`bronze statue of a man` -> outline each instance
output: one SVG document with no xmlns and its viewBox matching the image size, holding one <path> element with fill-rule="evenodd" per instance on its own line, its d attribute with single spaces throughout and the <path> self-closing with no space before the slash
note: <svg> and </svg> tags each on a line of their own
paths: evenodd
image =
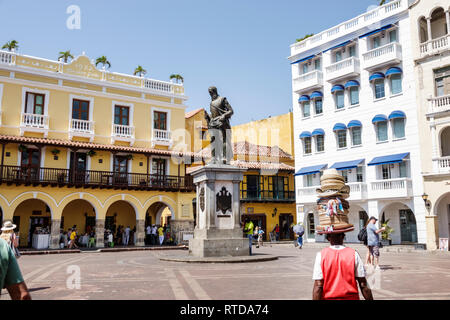
<svg viewBox="0 0 450 320">
<path fill-rule="evenodd" d="M 209 115 L 207 111 L 205 111 L 205 118 L 207 122 L 209 132 L 211 139 L 211 163 L 218 163 L 229 164 L 233 156 L 233 153 L 231 139 L 231 132 L 230 119 L 233 114 L 233 109 L 225 97 L 218 96 L 217 87 L 210 87 L 208 90 L 211 97 L 210 110 L 211 114 Z"/>
</svg>

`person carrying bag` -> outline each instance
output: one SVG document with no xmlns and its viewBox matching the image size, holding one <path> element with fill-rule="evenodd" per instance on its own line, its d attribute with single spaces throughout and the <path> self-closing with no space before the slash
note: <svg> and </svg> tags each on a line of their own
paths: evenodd
<svg viewBox="0 0 450 320">
<path fill-rule="evenodd" d="M 10 221 L 5 221 L 1 229 L 2 232 L 0 237 L 6 241 L 11 248 L 15 255 L 16 259 L 20 258 L 21 255 L 19 250 L 18 249 L 19 243 L 19 239 L 14 232 L 15 227 L 17 226 Z"/>
</svg>

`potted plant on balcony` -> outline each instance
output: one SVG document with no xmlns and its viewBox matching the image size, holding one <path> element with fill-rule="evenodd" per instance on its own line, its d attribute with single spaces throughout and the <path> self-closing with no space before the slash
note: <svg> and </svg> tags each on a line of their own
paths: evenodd
<svg viewBox="0 0 450 320">
<path fill-rule="evenodd" d="M 129 154 L 125 156 L 127 160 L 133 160 L 133 155 L 131 154 Z"/>
<path fill-rule="evenodd" d="M 97 153 L 93 150 L 89 150 L 91 151 L 87 152 L 87 155 L 90 157 L 94 157 L 96 154 Z"/>
<path fill-rule="evenodd" d="M 387 220 L 381 223 L 381 227 L 384 227 L 385 229 L 381 234 L 381 244 L 384 246 L 390 246 L 392 243 L 392 239 L 390 238 L 390 234 L 394 232 L 394 228 L 393 230 L 389 225 L 388 226 L 389 220 L 388 218 Z"/>
<path fill-rule="evenodd" d="M 52 149 L 51 152 L 54 156 L 58 155 L 60 152 L 60 150 L 58 149 Z"/>
<path fill-rule="evenodd" d="M 22 144 L 20 144 L 18 148 L 19 151 L 23 153 L 23 152 L 27 152 L 28 149 L 27 146 L 26 146 Z"/>
</svg>

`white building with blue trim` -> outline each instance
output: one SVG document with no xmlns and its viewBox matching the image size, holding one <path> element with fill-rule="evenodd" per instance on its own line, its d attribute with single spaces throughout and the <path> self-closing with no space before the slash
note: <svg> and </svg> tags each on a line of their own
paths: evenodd
<svg viewBox="0 0 450 320">
<path fill-rule="evenodd" d="M 325 168 L 336 168 L 345 178 L 351 189 L 349 222 L 355 225 L 355 230 L 347 235 L 347 242 L 358 242 L 357 233 L 371 215 L 387 222 L 395 230 L 391 235 L 392 243 L 426 243 L 425 206 L 422 196 L 424 192 L 422 179 L 415 78 L 411 39 L 411 24 L 409 18 L 409 6 L 412 1 L 404 0 L 395 0 L 299 42 L 291 45 L 291 55 L 294 125 L 296 180 L 297 221 L 304 221 L 307 230 L 306 235 L 308 241 L 322 241 L 323 237 L 315 234 L 315 227 L 318 223 L 318 215 L 316 211 L 316 189 L 320 184 L 320 176 Z"/>
</svg>

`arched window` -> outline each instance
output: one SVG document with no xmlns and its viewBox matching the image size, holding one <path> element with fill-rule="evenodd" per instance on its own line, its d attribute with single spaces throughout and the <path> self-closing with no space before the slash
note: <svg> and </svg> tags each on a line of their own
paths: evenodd
<svg viewBox="0 0 450 320">
<path fill-rule="evenodd" d="M 421 43 L 424 43 L 428 41 L 427 22 L 425 18 L 423 17 L 421 17 L 418 22 L 419 32 L 419 39 Z"/>
<path fill-rule="evenodd" d="M 440 136 L 441 152 L 441 156 L 444 157 L 450 156 L 450 127 L 446 127 L 446 128 L 442 130 L 442 132 Z"/>
<path fill-rule="evenodd" d="M 432 39 L 435 39 L 440 38 L 446 35 L 447 33 L 447 29 L 445 13 L 443 8 L 437 8 L 432 12 L 431 19 L 431 33 Z"/>
</svg>

